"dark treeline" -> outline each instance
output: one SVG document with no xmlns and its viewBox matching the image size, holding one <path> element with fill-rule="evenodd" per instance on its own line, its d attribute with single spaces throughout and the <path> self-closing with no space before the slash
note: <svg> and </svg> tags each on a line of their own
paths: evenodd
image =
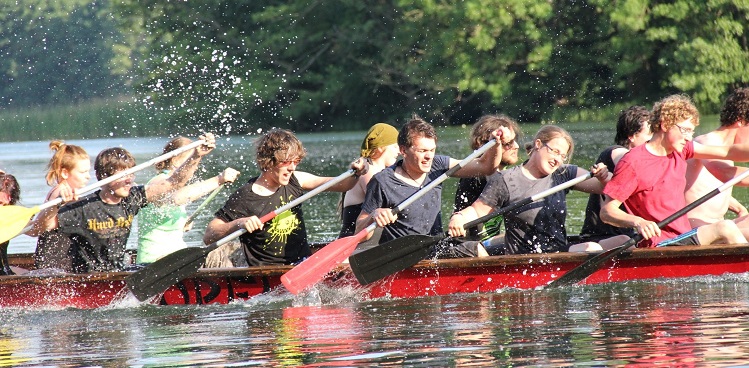
<svg viewBox="0 0 749 368">
<path fill-rule="evenodd" d="M 692 96 L 704 113 L 716 112 L 728 90 L 749 83 L 749 5 L 739 0 L 586 0 L 473 0 L 451 1 L 336 0 L 215 0 L 191 1 L 132 0 L 31 0 L 6 3 L 0 15 L 0 73 L 4 82 L 0 87 L 0 101 L 4 108 L 78 102 L 90 98 L 133 96 L 140 106 L 167 116 L 174 126 L 199 125 L 222 132 L 239 133 L 265 126 L 281 126 L 303 131 L 362 129 L 377 121 L 398 121 L 415 112 L 439 124 L 470 123 L 483 113 L 500 111 L 523 121 L 574 120 L 601 117 L 632 104 L 649 104 L 666 94 L 682 92 Z"/>
</svg>

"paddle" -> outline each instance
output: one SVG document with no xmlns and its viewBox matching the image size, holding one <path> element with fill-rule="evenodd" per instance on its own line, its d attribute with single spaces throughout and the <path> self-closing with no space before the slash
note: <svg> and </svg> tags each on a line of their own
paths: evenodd
<svg viewBox="0 0 749 368">
<path fill-rule="evenodd" d="M 351 236 L 337 239 L 318 251 L 282 276 L 281 280 L 284 285 L 291 293 L 296 294 L 308 287 L 314 285 L 336 266 L 349 257 L 359 243 L 366 237 L 368 233 L 376 229 L 377 224 L 373 223 L 366 228 Z M 496 144 L 496 140 L 492 139 L 467 157 L 421 189 L 416 192 L 392 209 L 392 213 L 396 215 L 415 201 L 444 181 L 450 176 L 473 160 L 481 155 Z"/>
<path fill-rule="evenodd" d="M 215 249 L 237 238 L 247 232 L 244 227 L 205 247 L 192 247 L 184 248 L 165 256 L 143 269 L 127 277 L 126 281 L 130 290 L 138 300 L 143 301 L 153 296 L 161 293 L 172 285 L 194 274 L 202 265 L 206 256 Z M 351 169 L 319 186 L 294 200 L 263 216 L 259 220 L 264 224 L 280 214 L 299 205 L 303 202 L 347 178 L 354 175 L 355 171 Z"/>
<path fill-rule="evenodd" d="M 14 205 L 12 206 L 0 206 L 0 243 L 4 242 L 24 232 L 30 230 L 25 228 L 32 216 L 45 209 L 62 204 L 63 198 L 57 198 L 40 205 L 29 208 Z M 205 143 L 205 140 L 199 140 L 190 144 L 164 154 L 139 165 L 127 169 L 75 191 L 77 194 L 82 195 L 148 167 L 155 165 L 155 164 L 176 156 L 182 153 L 195 148 Z"/>
<path fill-rule="evenodd" d="M 194 220 L 200 212 L 202 210 L 212 201 L 223 188 L 225 183 L 220 185 L 210 193 L 210 194 L 195 210 L 188 218 L 185 224 L 187 226 L 194 221 Z"/>
<path fill-rule="evenodd" d="M 430 255 L 433 245 L 445 238 L 448 234 L 436 235 L 438 236 L 418 235 L 408 235 L 356 253 L 349 257 L 350 267 L 360 284 L 365 285 L 412 266 Z M 466 230 L 498 216 L 514 210 L 580 183 L 592 177 L 592 172 L 553 187 L 534 195 L 515 202 L 489 214 L 464 224 Z"/>
<path fill-rule="evenodd" d="M 557 279 L 548 284 L 546 288 L 552 288 L 571 285 L 583 280 L 595 272 L 605 263 L 609 260 L 614 258 L 630 247 L 640 242 L 643 238 L 639 233 L 621 245 L 598 254 L 579 265 Z M 660 229 L 705 202 L 741 181 L 749 175 L 749 170 L 745 171 L 693 202 L 687 205 L 667 218 L 656 224 Z"/>
</svg>

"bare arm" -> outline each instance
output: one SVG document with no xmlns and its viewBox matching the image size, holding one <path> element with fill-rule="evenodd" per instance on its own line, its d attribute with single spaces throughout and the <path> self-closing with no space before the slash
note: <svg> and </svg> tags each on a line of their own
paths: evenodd
<svg viewBox="0 0 749 368">
<path fill-rule="evenodd" d="M 738 167 L 724 161 L 712 160 L 704 161 L 704 166 L 714 177 L 723 182 L 729 181 L 736 176 L 744 172 L 749 169 L 742 167 Z M 744 187 L 749 186 L 749 178 L 746 178 L 735 185 Z"/>
<path fill-rule="evenodd" d="M 629 214 L 621 209 L 622 202 L 608 197 L 603 204 L 600 213 L 601 220 L 611 225 L 624 228 L 635 228 L 645 240 L 661 234 L 660 228 L 658 228 L 657 223 L 643 219 L 641 217 Z"/>
<path fill-rule="evenodd" d="M 735 144 L 728 146 L 719 146 L 705 145 L 698 142 L 694 142 L 694 158 L 703 159 L 726 159 L 741 162 L 749 162 L 749 144 Z"/>
<path fill-rule="evenodd" d="M 470 177 L 487 176 L 493 174 L 501 166 L 501 162 L 503 146 L 503 142 L 508 143 L 515 139 L 515 134 L 513 130 L 506 127 L 499 127 L 501 128 L 492 133 L 497 142 L 495 146 L 480 157 L 473 160 L 463 167 L 454 173 L 453 177 Z M 449 166 L 451 168 L 461 162 L 451 158 Z"/>
<path fill-rule="evenodd" d="M 729 199 L 729 210 L 735 213 L 737 217 L 739 217 L 744 216 L 749 214 L 749 212 L 737 199 L 732 196 Z"/>
<path fill-rule="evenodd" d="M 351 164 L 350 168 L 355 170 L 356 174 L 330 187 L 327 191 L 344 192 L 352 188 L 357 184 L 359 176 L 367 173 L 369 167 L 367 162 L 364 158 L 359 158 Z M 335 178 L 333 177 L 321 177 L 306 172 L 296 171 L 294 173 L 301 187 L 305 190 L 312 190 Z"/>
<path fill-rule="evenodd" d="M 226 168 L 222 173 L 212 178 L 185 186 L 177 191 L 171 198 L 171 203 L 177 205 L 181 205 L 192 202 L 205 195 L 222 185 L 229 182 L 234 182 L 240 173 L 232 168 Z"/>
<path fill-rule="evenodd" d="M 146 196 L 149 202 L 162 203 L 169 203 L 171 197 L 175 191 L 183 187 L 192 176 L 197 168 L 199 163 L 203 156 L 211 152 L 215 147 L 215 137 L 210 132 L 199 138 L 206 141 L 206 143 L 195 149 L 192 156 L 189 158 L 166 179 L 162 180 L 146 185 Z"/>
<path fill-rule="evenodd" d="M 602 194 L 604 188 L 606 184 L 611 179 L 612 175 L 608 170 L 605 164 L 600 163 L 590 168 L 592 173 L 593 171 L 594 177 L 584 181 L 572 187 L 576 190 L 588 193 L 598 194 Z M 587 175 L 589 172 L 578 167 L 576 177 Z"/>
<path fill-rule="evenodd" d="M 450 235 L 453 236 L 465 236 L 467 231 L 463 228 L 466 223 L 488 214 L 493 210 L 493 207 L 485 203 L 480 199 L 478 199 L 470 206 L 460 211 L 456 212 L 452 215 L 448 226 Z"/>
</svg>

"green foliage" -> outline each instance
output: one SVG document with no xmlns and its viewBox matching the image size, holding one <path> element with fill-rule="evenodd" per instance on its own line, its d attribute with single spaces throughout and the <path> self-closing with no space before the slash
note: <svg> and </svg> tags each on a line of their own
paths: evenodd
<svg viewBox="0 0 749 368">
<path fill-rule="evenodd" d="M 21 2 L 2 1 L 0 7 L 0 77 L 4 82 L 0 87 L 0 107 L 19 107 L 43 104 L 54 104 L 76 102 L 95 97 L 109 96 L 124 93 L 124 76 L 128 67 L 116 63 L 116 53 L 114 47 L 121 39 L 121 34 L 115 25 L 106 0 L 30 0 Z"/>
<path fill-rule="evenodd" d="M 5 2 L 0 17 L 0 77 L 11 82 L 0 86 L 0 100 L 7 106 L 80 101 L 95 96 L 115 97 L 135 87 L 137 103 L 130 107 L 174 128 L 195 126 L 225 134 L 249 133 L 275 125 L 303 131 L 363 129 L 380 120 L 397 124 L 415 112 L 438 124 L 469 124 L 484 113 L 503 112 L 522 121 L 572 121 L 609 118 L 621 108 L 634 104 L 648 105 L 667 94 L 680 92 L 691 95 L 705 114 L 717 111 L 723 97 L 733 88 L 749 83 L 748 0 L 378 0 L 365 2 L 354 0 L 216 0 L 192 1 L 134 0 L 30 0 L 23 2 Z"/>
</svg>

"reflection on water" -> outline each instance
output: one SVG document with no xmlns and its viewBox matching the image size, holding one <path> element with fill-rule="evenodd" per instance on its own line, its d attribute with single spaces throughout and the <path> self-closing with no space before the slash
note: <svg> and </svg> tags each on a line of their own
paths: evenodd
<svg viewBox="0 0 749 368">
<path fill-rule="evenodd" d="M 321 366 L 371 366 L 375 365 L 420 366 L 536 366 L 595 365 L 685 366 L 742 365 L 749 357 L 749 349 L 744 342 L 749 322 L 749 275 L 727 277 L 590 286 L 548 291 L 505 290 L 494 293 L 419 298 L 353 301 L 349 293 L 327 304 L 304 304 L 279 290 L 245 302 L 222 306 L 139 306 L 90 310 L 0 310 L 0 366 L 76 366 L 89 365 L 112 366 L 194 366 L 198 365 Z"/>
</svg>

